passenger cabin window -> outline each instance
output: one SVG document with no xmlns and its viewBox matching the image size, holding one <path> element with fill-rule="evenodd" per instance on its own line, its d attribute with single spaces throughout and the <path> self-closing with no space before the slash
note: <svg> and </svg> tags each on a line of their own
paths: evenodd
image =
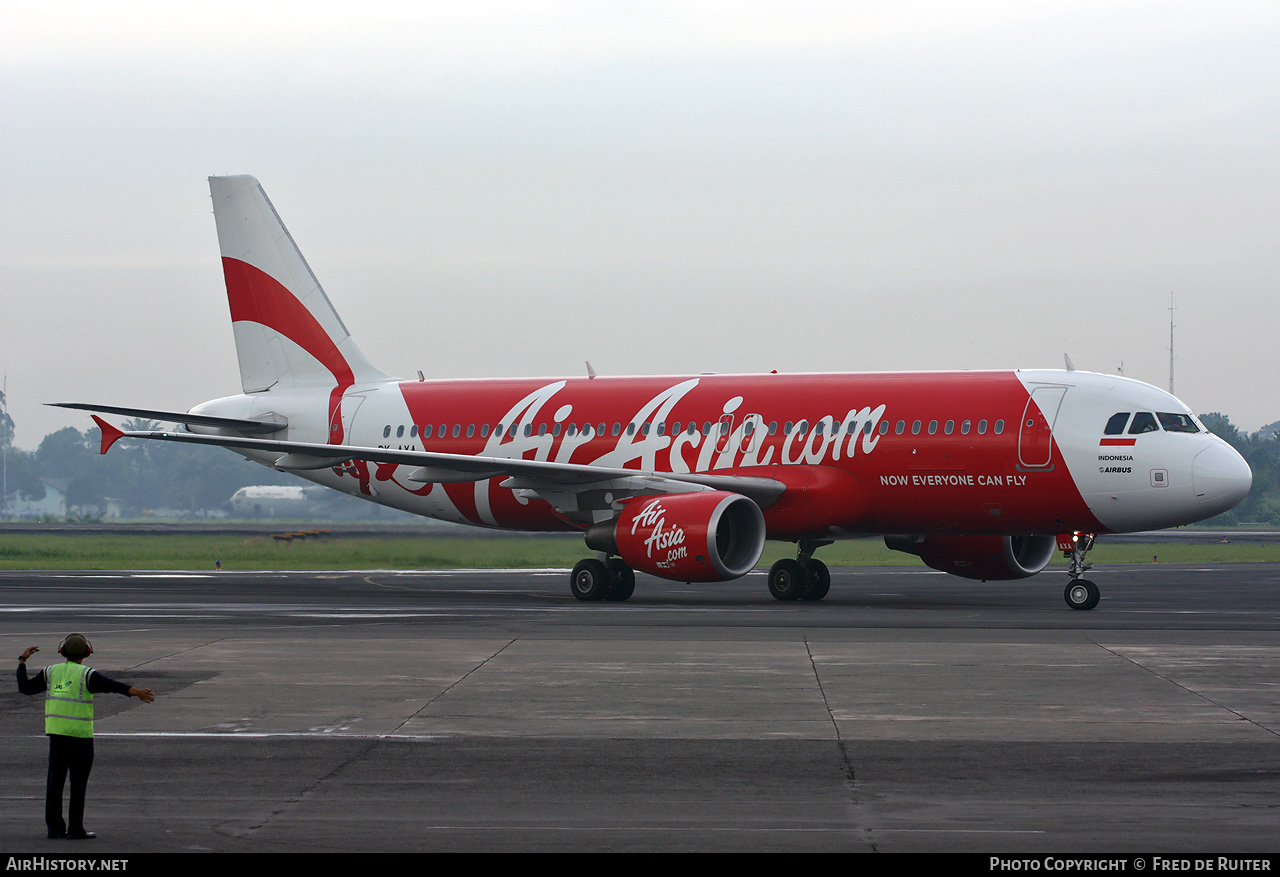
<svg viewBox="0 0 1280 877">
<path fill-rule="evenodd" d="M 390 425 L 385 425 L 383 434 L 384 438 L 390 438 L 391 427 Z"/>
<path fill-rule="evenodd" d="M 1160 423 L 1164 430 L 1172 432 L 1198 433 L 1199 429 L 1191 415 L 1175 413 L 1156 413 Z"/>
<path fill-rule="evenodd" d="M 404 425 L 398 425 L 396 432 L 396 437 L 399 438 L 403 437 L 404 433 Z"/>
<path fill-rule="evenodd" d="M 418 426 L 415 424 L 410 426 L 410 437 L 417 437 L 418 431 Z"/>
<path fill-rule="evenodd" d="M 996 421 L 994 425 L 994 434 L 999 435 L 1003 433 L 1005 425 L 1003 419 Z"/>
<path fill-rule="evenodd" d="M 971 421 L 967 420 L 964 420 L 961 425 L 961 435 L 968 435 L 970 431 L 971 425 Z"/>
<path fill-rule="evenodd" d="M 1104 430 L 1104 435 L 1119 435 L 1123 433 L 1130 416 L 1130 412 L 1120 412 L 1112 415 L 1108 421 Z"/>
<path fill-rule="evenodd" d="M 1134 415 L 1133 421 L 1128 430 L 1129 434 L 1135 435 L 1159 430 L 1159 427 L 1153 414 L 1146 412 L 1139 412 Z"/>
</svg>

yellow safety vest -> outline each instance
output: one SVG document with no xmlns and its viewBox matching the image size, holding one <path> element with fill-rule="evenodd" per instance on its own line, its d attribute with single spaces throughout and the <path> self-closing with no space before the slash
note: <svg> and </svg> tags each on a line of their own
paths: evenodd
<svg viewBox="0 0 1280 877">
<path fill-rule="evenodd" d="M 90 669 L 73 661 L 47 667 L 45 671 L 47 677 L 46 718 L 46 734 L 86 738 L 93 737 L 93 693 L 88 690 L 87 679 Z"/>
</svg>

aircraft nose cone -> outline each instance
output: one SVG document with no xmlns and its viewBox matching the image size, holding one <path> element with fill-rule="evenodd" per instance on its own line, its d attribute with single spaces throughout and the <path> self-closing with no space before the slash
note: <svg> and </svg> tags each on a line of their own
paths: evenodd
<svg viewBox="0 0 1280 877">
<path fill-rule="evenodd" d="M 1193 491 L 1202 510 L 1210 514 L 1217 514 L 1230 509 L 1246 496 L 1252 485 L 1252 471 L 1243 457 L 1227 444 L 1213 444 L 1201 452 L 1194 458 L 1192 466 L 1192 481 Z"/>
</svg>

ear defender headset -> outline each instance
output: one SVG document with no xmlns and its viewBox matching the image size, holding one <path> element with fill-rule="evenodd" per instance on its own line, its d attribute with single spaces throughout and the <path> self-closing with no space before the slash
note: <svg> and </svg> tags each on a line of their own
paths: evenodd
<svg viewBox="0 0 1280 877">
<path fill-rule="evenodd" d="M 65 658 L 79 660 L 85 659 L 93 653 L 93 647 L 87 638 L 77 633 L 72 633 L 65 637 L 59 646 L 58 653 Z"/>
</svg>

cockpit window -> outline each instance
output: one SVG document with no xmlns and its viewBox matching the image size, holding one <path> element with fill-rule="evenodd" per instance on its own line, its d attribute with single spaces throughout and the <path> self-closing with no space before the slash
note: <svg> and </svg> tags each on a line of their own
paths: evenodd
<svg viewBox="0 0 1280 877">
<path fill-rule="evenodd" d="M 1157 416 L 1163 429 L 1170 432 L 1198 433 L 1199 429 L 1191 415 L 1178 413 L 1166 413 L 1160 412 Z"/>
<path fill-rule="evenodd" d="M 1130 416 L 1130 412 L 1120 412 L 1111 416 L 1106 425 L 1104 432 L 1107 435 L 1117 435 L 1122 434 Z"/>
<path fill-rule="evenodd" d="M 1146 412 L 1139 412 L 1134 415 L 1133 421 L 1128 431 L 1132 435 L 1141 434 L 1154 431 L 1158 431 L 1159 427 L 1153 414 Z"/>
</svg>

